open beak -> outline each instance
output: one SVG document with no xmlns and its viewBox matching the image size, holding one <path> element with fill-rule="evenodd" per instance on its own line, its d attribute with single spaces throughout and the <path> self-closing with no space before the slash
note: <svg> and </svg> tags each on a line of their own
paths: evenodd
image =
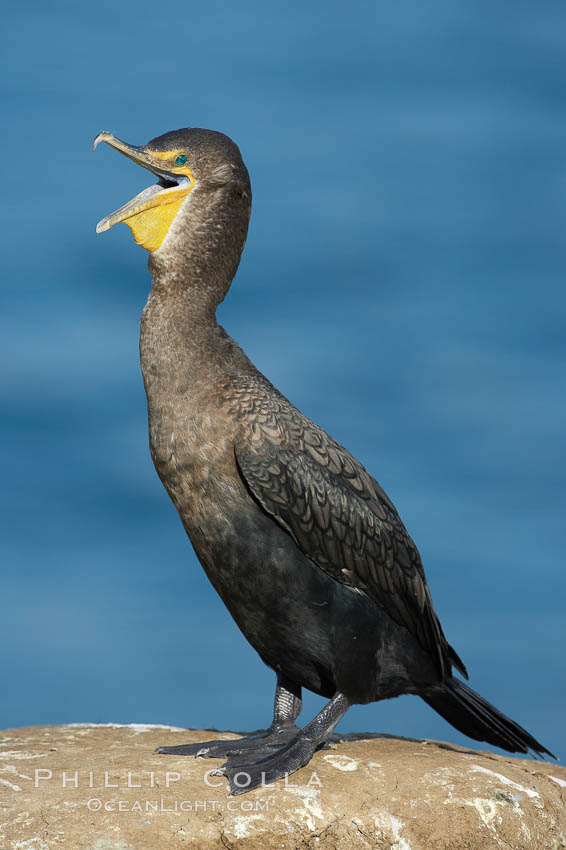
<svg viewBox="0 0 566 850">
<path fill-rule="evenodd" d="M 179 204 L 192 188 L 195 182 L 188 167 L 171 165 L 171 152 L 158 152 L 148 150 L 146 146 L 133 146 L 119 139 L 109 132 L 103 131 L 96 136 L 93 145 L 93 151 L 100 142 L 105 142 L 139 165 L 157 175 L 158 181 L 137 194 L 134 198 L 114 212 L 106 216 L 97 224 L 96 233 L 105 232 L 116 223 L 126 221 L 152 208 L 172 204 Z"/>
</svg>

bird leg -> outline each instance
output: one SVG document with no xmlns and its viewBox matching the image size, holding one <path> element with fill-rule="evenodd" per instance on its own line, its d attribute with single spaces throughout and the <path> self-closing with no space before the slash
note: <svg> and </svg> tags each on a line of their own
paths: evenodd
<svg viewBox="0 0 566 850">
<path fill-rule="evenodd" d="M 332 734 L 336 725 L 350 707 L 350 703 L 343 694 L 337 693 L 315 718 L 280 748 L 265 755 L 258 750 L 244 751 L 234 755 L 229 754 L 227 763 L 214 772 L 229 778 L 231 795 L 241 794 L 259 786 L 268 784 L 282 778 L 286 778 L 292 773 L 308 763 L 316 750 L 325 743 Z"/>
<path fill-rule="evenodd" d="M 177 746 L 156 748 L 155 753 L 173 755 L 188 755 L 212 758 L 224 758 L 249 753 L 254 761 L 264 758 L 279 750 L 295 737 L 299 729 L 294 723 L 302 708 L 301 688 L 285 678 L 280 672 L 277 676 L 277 683 L 275 695 L 273 721 L 266 731 L 233 740 L 215 740 Z"/>
</svg>

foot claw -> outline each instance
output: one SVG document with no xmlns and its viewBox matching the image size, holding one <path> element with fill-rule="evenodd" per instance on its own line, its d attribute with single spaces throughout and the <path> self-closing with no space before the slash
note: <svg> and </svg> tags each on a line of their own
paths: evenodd
<svg viewBox="0 0 566 850">
<path fill-rule="evenodd" d="M 206 748 L 203 748 L 201 744 L 187 744 L 189 745 L 184 745 L 169 747 L 165 746 L 157 747 L 154 751 L 155 754 L 164 754 L 181 756 L 186 756 L 190 755 L 197 757 L 205 752 Z"/>
</svg>

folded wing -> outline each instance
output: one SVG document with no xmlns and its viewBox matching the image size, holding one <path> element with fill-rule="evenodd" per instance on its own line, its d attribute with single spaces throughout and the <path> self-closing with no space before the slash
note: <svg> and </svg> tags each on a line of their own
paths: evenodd
<svg viewBox="0 0 566 850">
<path fill-rule="evenodd" d="M 433 607 L 420 556 L 389 498 L 361 464 L 341 446 L 297 411 L 293 410 L 289 429 L 270 428 L 269 415 L 263 428 L 255 422 L 253 427 L 239 439 L 235 447 L 236 460 L 242 476 L 250 492 L 268 514 L 291 535 L 303 553 L 335 580 L 363 592 L 386 611 L 396 622 L 406 627 L 437 661 L 440 675 L 449 675 L 452 664 L 467 678 L 466 667 L 447 642 Z"/>
</svg>

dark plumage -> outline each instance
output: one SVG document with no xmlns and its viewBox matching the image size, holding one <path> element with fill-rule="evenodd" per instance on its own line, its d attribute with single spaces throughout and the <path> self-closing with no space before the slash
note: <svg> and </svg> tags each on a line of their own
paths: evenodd
<svg viewBox="0 0 566 850">
<path fill-rule="evenodd" d="M 277 779 L 305 764 L 331 733 L 349 705 L 416 693 L 463 733 L 514 752 L 549 753 L 540 743 L 452 675 L 453 667 L 467 678 L 465 666 L 446 639 L 436 615 L 418 551 L 386 493 L 358 461 L 282 396 L 216 322 L 215 311 L 227 292 L 238 265 L 246 237 L 251 205 L 249 176 L 236 145 L 223 134 L 187 128 L 163 135 L 142 148 L 130 148 L 106 133 L 100 137 L 156 173 L 174 192 L 181 170 L 166 160 L 168 150 L 188 161 L 182 173 L 194 180 L 159 248 L 149 256 L 153 287 L 142 316 L 140 354 L 148 404 L 151 453 L 158 473 L 177 510 L 202 565 L 244 635 L 278 677 L 273 724 L 263 736 L 162 749 L 164 753 L 228 757 L 224 770 L 234 793 Z M 327 707 L 301 731 L 296 726 L 302 686 L 331 699 Z"/>
</svg>

